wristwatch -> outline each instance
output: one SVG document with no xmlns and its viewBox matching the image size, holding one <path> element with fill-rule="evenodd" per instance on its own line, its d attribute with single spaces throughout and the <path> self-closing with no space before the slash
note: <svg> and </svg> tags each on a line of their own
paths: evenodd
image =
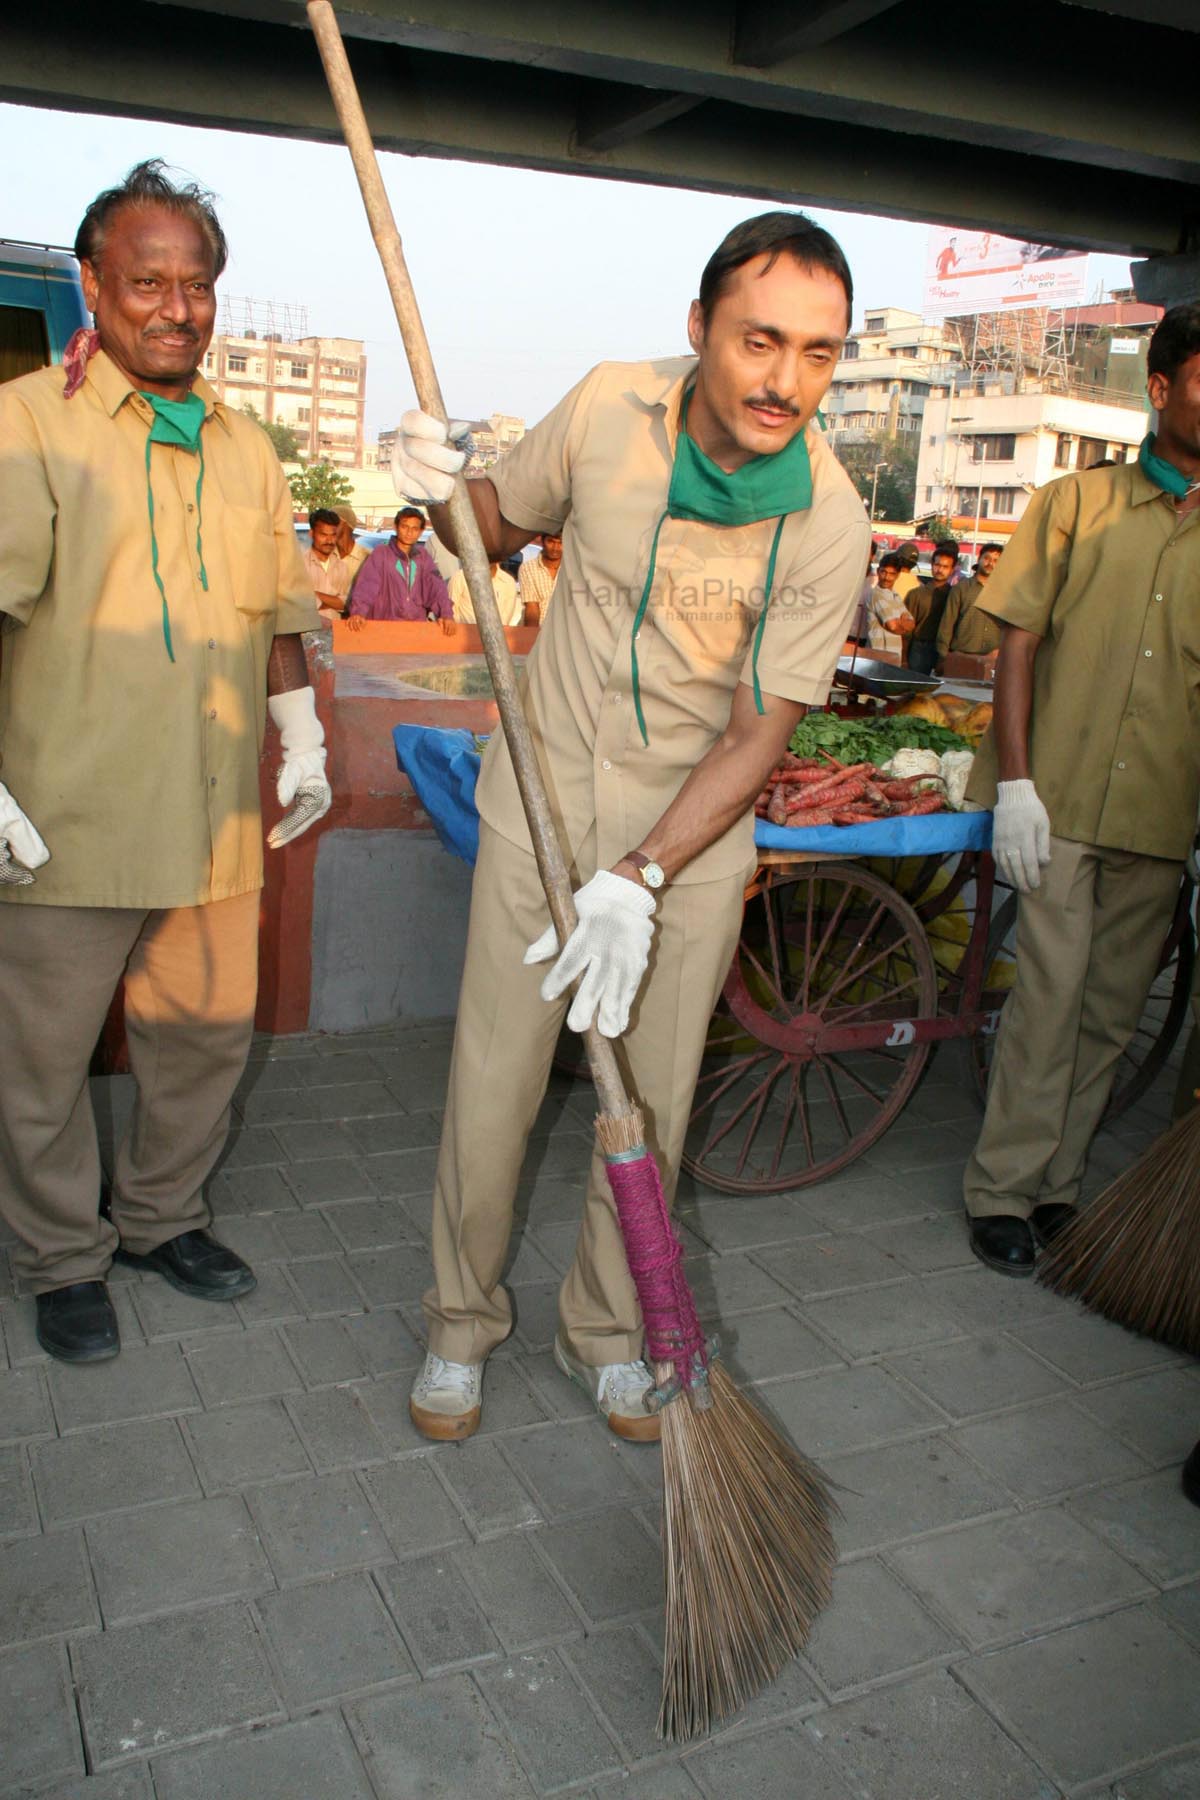
<svg viewBox="0 0 1200 1800">
<path fill-rule="evenodd" d="M 666 876 L 660 865 L 639 851 L 626 852 L 622 860 L 634 866 L 638 871 L 645 887 L 655 892 L 666 886 Z"/>
</svg>

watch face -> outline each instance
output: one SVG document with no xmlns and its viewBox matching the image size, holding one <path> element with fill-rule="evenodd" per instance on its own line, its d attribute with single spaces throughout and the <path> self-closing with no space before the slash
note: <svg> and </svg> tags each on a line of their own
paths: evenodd
<svg viewBox="0 0 1200 1800">
<path fill-rule="evenodd" d="M 653 861 L 648 861 L 642 869 L 642 875 L 644 882 L 649 888 L 657 890 L 665 885 L 665 875 L 660 865 Z"/>
</svg>

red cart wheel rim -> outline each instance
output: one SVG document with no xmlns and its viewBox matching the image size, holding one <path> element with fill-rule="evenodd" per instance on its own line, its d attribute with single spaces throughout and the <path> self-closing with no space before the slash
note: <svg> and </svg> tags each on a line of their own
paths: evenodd
<svg viewBox="0 0 1200 1800">
<path fill-rule="evenodd" d="M 934 960 L 923 926 L 912 906 L 876 872 L 857 864 L 821 863 L 792 872 L 772 873 L 747 905 L 742 935 L 710 1033 L 694 1100 L 683 1165 L 699 1182 L 727 1193 L 774 1193 L 811 1185 L 848 1166 L 881 1137 L 909 1099 L 929 1056 L 930 1044 L 920 1040 L 920 1023 L 938 1014 L 938 986 Z M 846 1050 L 835 1041 L 856 1034 L 873 1040 Z"/>
</svg>

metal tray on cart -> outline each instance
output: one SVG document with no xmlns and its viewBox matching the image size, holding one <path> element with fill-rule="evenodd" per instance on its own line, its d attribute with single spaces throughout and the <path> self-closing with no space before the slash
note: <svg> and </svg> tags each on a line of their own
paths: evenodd
<svg viewBox="0 0 1200 1800">
<path fill-rule="evenodd" d="M 863 658 L 844 656 L 838 660 L 834 686 L 888 700 L 935 690 L 941 685 L 939 677 L 921 675 L 900 665 Z"/>
</svg>

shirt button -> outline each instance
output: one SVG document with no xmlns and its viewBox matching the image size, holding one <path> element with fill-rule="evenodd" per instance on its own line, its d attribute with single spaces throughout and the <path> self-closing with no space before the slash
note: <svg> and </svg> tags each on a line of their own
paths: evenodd
<svg viewBox="0 0 1200 1800">
<path fill-rule="evenodd" d="M 208 641 L 208 648 L 211 650 L 216 648 L 215 639 L 211 638 Z"/>
<path fill-rule="evenodd" d="M 1152 650 L 1147 649 L 1143 652 L 1146 658 L 1150 658 L 1152 655 Z"/>
<path fill-rule="evenodd" d="M 612 704 L 620 705 L 622 696 L 618 693 L 614 693 L 611 698 Z"/>
<path fill-rule="evenodd" d="M 214 776 L 210 778 L 210 786 L 214 788 L 217 784 L 217 778 Z"/>
<path fill-rule="evenodd" d="M 1125 761 L 1119 761 L 1116 765 L 1118 770 L 1124 770 L 1126 766 Z"/>
<path fill-rule="evenodd" d="M 187 503 L 187 510 L 190 514 L 194 512 L 195 508 L 193 503 Z"/>
<path fill-rule="evenodd" d="M 1161 603 L 1163 598 L 1162 594 L 1155 594 L 1154 598 L 1157 603 Z"/>
<path fill-rule="evenodd" d="M 217 717 L 217 712 L 215 708 L 210 710 L 208 716 L 210 720 L 215 721 Z"/>
<path fill-rule="evenodd" d="M 612 766 L 611 762 L 606 759 L 601 763 L 602 770 L 606 771 L 610 771 Z"/>
</svg>

